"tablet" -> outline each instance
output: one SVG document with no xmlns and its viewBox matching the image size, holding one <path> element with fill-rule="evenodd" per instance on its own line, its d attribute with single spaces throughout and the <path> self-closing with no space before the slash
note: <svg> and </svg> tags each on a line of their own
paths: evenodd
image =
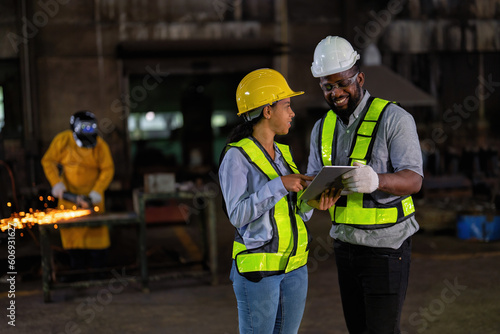
<svg viewBox="0 0 500 334">
<path fill-rule="evenodd" d="M 324 166 L 322 169 L 311 182 L 301 195 L 299 199 L 304 201 L 308 201 L 312 199 L 319 199 L 321 193 L 327 189 L 332 188 L 340 189 L 342 186 L 342 182 L 340 176 L 345 173 L 355 168 L 359 168 L 359 166 Z"/>
</svg>

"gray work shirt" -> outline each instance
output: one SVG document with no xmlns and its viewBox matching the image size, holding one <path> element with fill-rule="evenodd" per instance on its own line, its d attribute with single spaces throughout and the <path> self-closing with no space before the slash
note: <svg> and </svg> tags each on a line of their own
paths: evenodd
<svg viewBox="0 0 500 334">
<path fill-rule="evenodd" d="M 372 156 L 369 165 L 379 174 L 397 172 L 403 170 L 411 170 L 423 177 L 422 156 L 416 127 L 413 116 L 400 107 L 391 103 L 387 107 L 381 118 L 374 142 Z M 414 216 L 390 227 L 370 230 L 365 230 L 342 224 L 332 226 L 330 233 L 331 237 L 348 243 L 374 247 L 386 247 L 396 249 L 400 247 L 404 240 L 418 231 L 419 226 Z M 359 123 L 368 109 L 366 104 L 370 95 L 366 90 L 361 101 L 348 120 L 350 124 L 346 125 L 337 117 L 335 133 L 336 145 L 333 165 L 349 165 L 348 155 Z M 321 119 L 315 123 L 311 134 L 310 151 L 307 171 L 307 175 L 315 175 L 322 169 L 322 161 L 321 154 L 318 150 L 319 132 Z M 381 203 L 387 203 L 400 197 L 376 190 L 372 195 L 373 199 Z"/>
</svg>

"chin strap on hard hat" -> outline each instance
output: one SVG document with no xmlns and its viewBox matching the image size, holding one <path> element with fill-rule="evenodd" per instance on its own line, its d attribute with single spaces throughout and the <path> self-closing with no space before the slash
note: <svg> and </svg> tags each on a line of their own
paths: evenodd
<svg viewBox="0 0 500 334">
<path fill-rule="evenodd" d="M 247 112 L 243 114 L 241 114 L 246 122 L 249 122 L 254 119 L 260 116 L 265 106 L 263 106 Z M 266 106 L 269 105 L 268 103 Z"/>
</svg>

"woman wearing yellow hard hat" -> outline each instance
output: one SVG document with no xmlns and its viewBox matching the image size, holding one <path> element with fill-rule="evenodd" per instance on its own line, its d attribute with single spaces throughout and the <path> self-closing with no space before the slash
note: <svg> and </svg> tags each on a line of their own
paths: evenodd
<svg viewBox="0 0 500 334">
<path fill-rule="evenodd" d="M 274 136 L 288 134 L 294 114 L 291 107 L 290 98 L 304 93 L 291 90 L 283 76 L 273 69 L 258 69 L 246 75 L 237 87 L 236 96 L 238 113 L 245 121 L 234 129 L 222 154 L 219 172 L 220 183 L 229 220 L 236 229 L 232 255 L 233 263 L 230 276 L 237 301 L 240 333 L 297 333 L 304 311 L 308 283 L 307 265 L 309 236 L 304 222 L 310 219 L 314 208 L 326 210 L 336 202 L 338 195 L 333 190 L 324 192 L 319 200 L 303 203 L 297 200 L 297 193 L 302 191 L 313 178 L 299 173 L 288 146 L 274 142 Z"/>
</svg>

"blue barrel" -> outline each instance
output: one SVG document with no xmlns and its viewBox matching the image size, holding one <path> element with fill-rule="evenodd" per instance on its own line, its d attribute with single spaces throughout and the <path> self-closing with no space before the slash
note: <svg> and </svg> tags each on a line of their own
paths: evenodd
<svg viewBox="0 0 500 334">
<path fill-rule="evenodd" d="M 490 241 L 500 240 L 500 216 L 472 215 L 459 215 L 457 222 L 457 238 L 465 240 L 476 240 L 489 242 Z"/>
</svg>

